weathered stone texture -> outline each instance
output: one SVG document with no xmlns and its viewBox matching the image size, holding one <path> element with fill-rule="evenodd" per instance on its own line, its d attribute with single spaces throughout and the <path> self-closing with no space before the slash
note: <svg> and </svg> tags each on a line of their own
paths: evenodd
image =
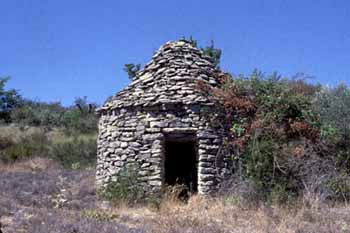
<svg viewBox="0 0 350 233">
<path fill-rule="evenodd" d="M 215 70 L 208 58 L 199 50 L 186 41 L 167 42 L 154 54 L 151 61 L 137 75 L 130 85 L 109 99 L 98 111 L 100 116 L 99 127 L 97 172 L 96 176 L 98 186 L 107 182 L 111 176 L 127 166 L 136 166 L 138 170 L 138 183 L 147 190 L 159 191 L 164 183 L 164 141 L 166 136 L 175 133 L 185 134 L 190 133 L 196 135 L 198 159 L 198 191 L 202 194 L 207 194 L 216 190 L 227 168 L 227 157 L 218 154 L 225 132 L 221 129 L 215 129 L 211 127 L 208 116 L 216 111 L 215 106 L 197 87 L 197 81 L 200 80 L 215 88 L 218 84 L 214 76 Z M 223 160 L 218 163 L 218 159 Z M 219 168 L 218 164 L 223 164 Z"/>
</svg>

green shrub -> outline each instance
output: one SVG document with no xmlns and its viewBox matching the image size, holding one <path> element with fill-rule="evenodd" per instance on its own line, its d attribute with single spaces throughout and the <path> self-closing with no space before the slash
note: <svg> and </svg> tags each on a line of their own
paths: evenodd
<svg viewBox="0 0 350 233">
<path fill-rule="evenodd" d="M 25 135 L 25 134 L 21 137 L 20 137 L 19 141 L 14 141 L 13 139 L 0 137 L 0 159 L 4 162 L 13 162 L 17 160 L 27 159 L 32 157 L 39 156 L 46 156 L 48 149 L 48 143 L 49 143 L 47 138 L 43 132 L 36 132 L 31 134 Z"/>
<path fill-rule="evenodd" d="M 331 191 L 331 198 L 335 200 L 342 201 L 349 201 L 350 199 L 350 178 L 348 174 L 342 174 L 340 172 L 340 174 L 327 182 L 329 183 L 326 184 Z"/>
<path fill-rule="evenodd" d="M 294 191 L 291 191 L 290 183 L 286 182 L 281 182 L 277 183 L 273 186 L 271 190 L 268 194 L 267 199 L 270 203 L 279 204 L 286 204 L 293 203 L 293 201 L 297 199 L 298 193 Z"/>
<path fill-rule="evenodd" d="M 22 126 L 38 126 L 51 128 L 54 127 L 58 127 L 62 125 L 62 117 L 65 110 L 59 102 L 50 103 L 30 101 L 31 100 L 26 100 L 22 105 L 12 110 L 11 115 L 12 122 L 16 123 Z"/>
<path fill-rule="evenodd" d="M 331 139 L 331 141 L 336 141 L 338 136 L 340 136 L 339 131 L 337 128 L 331 125 L 323 124 L 320 131 L 320 135 L 321 139 Z"/>
<path fill-rule="evenodd" d="M 21 104 L 22 100 L 21 96 L 18 94 L 17 90 L 12 89 L 8 90 L 5 90 L 5 85 L 6 83 L 9 79 L 9 77 L 1 78 L 0 76 L 0 123 L 7 123 L 11 121 L 11 117 L 10 117 L 12 109 Z"/>
<path fill-rule="evenodd" d="M 62 130 L 60 131 L 47 131 L 44 129 L 36 127 L 27 127 L 25 128 L 10 126 L 0 128 L 0 159 L 4 162 L 14 162 L 18 160 L 31 158 L 36 156 L 45 157 L 49 157 L 56 160 L 66 167 L 73 169 L 79 169 L 90 165 L 94 165 L 96 160 L 97 144 L 96 135 L 74 135 L 74 137 L 63 134 Z"/>
<path fill-rule="evenodd" d="M 285 165 L 286 161 L 280 158 L 279 143 L 272 138 L 258 138 L 254 136 L 248 145 L 245 153 L 242 158 L 244 179 L 248 179 L 252 183 L 256 190 L 254 191 L 259 192 L 261 199 L 280 203 L 288 201 L 297 194 L 297 189 L 296 185 L 297 181 L 292 173 Z"/>
<path fill-rule="evenodd" d="M 0 151 L 5 149 L 13 145 L 14 143 L 12 139 L 3 135 L 0 135 Z"/>
<path fill-rule="evenodd" d="M 118 219 L 119 216 L 116 214 L 109 213 L 101 210 L 86 210 L 82 211 L 82 216 L 92 219 L 94 219 L 98 221 L 104 221 L 102 222 L 108 221 L 112 221 L 116 219 Z"/>
<path fill-rule="evenodd" d="M 76 99 L 73 106 L 68 107 L 64 107 L 58 102 L 49 103 L 26 100 L 19 106 L 17 106 L 11 110 L 11 121 L 17 125 L 25 127 L 29 126 L 42 127 L 49 129 L 54 128 L 64 128 L 67 134 L 84 134 L 97 132 L 97 117 L 93 110 L 97 107 L 93 104 L 89 104 L 86 97 Z"/>
<path fill-rule="evenodd" d="M 76 169 L 87 166 L 95 164 L 96 158 L 97 145 L 95 137 L 91 137 L 83 138 L 75 137 L 72 139 L 68 138 L 68 140 L 64 140 L 59 142 L 54 142 L 50 145 L 49 152 L 49 156 L 54 159 L 60 162 L 64 166 L 68 168 Z"/>
<path fill-rule="evenodd" d="M 76 98 L 76 99 L 74 103 L 75 106 L 69 107 L 66 111 L 64 115 L 64 121 L 63 125 L 65 126 L 66 132 L 73 134 L 76 133 L 80 133 L 84 134 L 89 133 L 93 133 L 97 132 L 97 117 L 95 113 L 94 112 L 95 105 L 93 104 L 88 103 L 87 97 L 83 97 L 85 98 Z"/>
<path fill-rule="evenodd" d="M 313 108 L 320 116 L 322 124 L 325 128 L 334 128 L 339 135 L 345 138 L 350 138 L 350 102 L 350 89 L 344 85 L 341 84 L 334 88 L 324 88 L 318 92 L 313 102 Z"/>
<path fill-rule="evenodd" d="M 312 110 L 311 95 L 315 87 L 314 87 L 300 80 L 290 80 L 286 78 L 283 78 L 276 73 L 266 77 L 260 72 L 254 71 L 250 78 L 246 81 L 245 85 L 249 85 L 244 88 L 250 88 L 258 107 L 258 111 L 259 117 L 263 120 L 270 120 L 276 123 L 282 123 L 288 121 L 304 121 L 312 125 L 319 126 L 317 116 Z"/>
<path fill-rule="evenodd" d="M 101 190 L 101 196 L 115 204 L 122 203 L 126 203 L 132 205 L 145 201 L 144 191 L 137 182 L 137 170 L 133 167 L 129 167 L 122 170 L 117 174 L 111 177 L 106 187 Z"/>
<path fill-rule="evenodd" d="M 245 170 L 245 176 L 253 180 L 262 190 L 274 182 L 274 178 L 277 172 L 276 168 L 274 165 L 276 158 L 276 146 L 273 140 L 265 140 L 257 139 L 255 136 L 248 146 L 243 158 L 243 162 Z"/>
<path fill-rule="evenodd" d="M 336 163 L 337 167 L 346 172 L 350 174 L 350 149 L 348 148 L 342 148 L 344 149 L 339 149 L 337 150 Z"/>
<path fill-rule="evenodd" d="M 277 202 L 286 202 L 294 198 L 301 192 L 304 175 L 300 176 L 298 166 L 300 158 L 307 159 L 307 153 L 316 153 L 312 147 L 307 148 L 306 144 L 315 144 L 320 137 L 321 125 L 318 115 L 312 108 L 312 100 L 319 87 L 308 84 L 302 80 L 298 79 L 291 80 L 280 76 L 275 73 L 267 76 L 255 70 L 249 77 L 240 76 L 233 79 L 229 76 L 223 79 L 222 88 L 212 92 L 213 97 L 222 107 L 224 114 L 218 114 L 221 125 L 229 125 L 229 143 L 234 149 L 233 153 L 234 163 L 233 173 L 239 171 L 241 177 L 239 179 L 250 184 L 262 199 Z M 329 131 L 323 131 L 323 135 L 333 133 Z"/>
<path fill-rule="evenodd" d="M 80 134 L 93 133 L 97 132 L 97 117 L 94 113 L 82 112 L 76 109 L 72 109 L 65 112 L 63 118 L 63 125 L 67 134 Z"/>
</svg>

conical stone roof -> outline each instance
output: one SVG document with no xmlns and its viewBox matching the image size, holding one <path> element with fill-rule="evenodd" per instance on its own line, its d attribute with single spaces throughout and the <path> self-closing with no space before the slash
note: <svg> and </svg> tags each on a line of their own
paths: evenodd
<svg viewBox="0 0 350 233">
<path fill-rule="evenodd" d="M 181 41 L 168 42 L 159 49 L 153 56 L 150 62 L 145 65 L 144 69 L 138 72 L 132 83 L 114 96 L 109 98 L 103 106 L 97 111 L 105 111 L 128 107 L 145 106 L 152 106 L 162 104 L 173 104 L 182 103 L 180 104 L 208 103 L 209 101 L 201 92 L 197 86 L 198 81 L 200 80 L 214 87 L 218 85 L 215 75 L 216 71 L 208 56 L 205 56 L 201 50 L 192 46 L 188 41 L 180 40 Z"/>
</svg>

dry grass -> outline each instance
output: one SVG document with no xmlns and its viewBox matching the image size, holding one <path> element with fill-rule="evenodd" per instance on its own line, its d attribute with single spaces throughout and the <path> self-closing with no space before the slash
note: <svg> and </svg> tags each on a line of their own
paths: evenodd
<svg viewBox="0 0 350 233">
<path fill-rule="evenodd" d="M 0 171 L 5 172 L 35 172 L 52 170 L 56 170 L 61 168 L 61 166 L 56 162 L 51 159 L 39 157 L 34 157 L 36 158 L 31 158 L 13 163 L 5 164 L 0 162 Z"/>
<path fill-rule="evenodd" d="M 234 202 L 232 198 L 206 198 L 199 196 L 192 196 L 186 204 L 178 201 L 170 196 L 164 199 L 157 208 L 147 206 L 131 207 L 121 204 L 116 208 L 97 198 L 94 186 L 94 169 L 89 169 L 78 171 L 66 170 L 50 160 L 38 158 L 10 165 L 0 165 L 0 221 L 3 226 L 3 233 L 15 232 L 44 233 L 48 232 L 91 233 L 95 232 L 142 233 L 148 232 L 157 233 L 184 233 L 188 232 L 199 233 L 236 233 L 241 232 L 258 233 L 262 232 L 283 233 L 324 233 L 329 232 L 350 233 L 350 206 L 343 204 L 328 204 L 318 200 L 316 196 L 309 194 L 299 201 L 290 206 L 252 205 L 248 206 Z"/>
<path fill-rule="evenodd" d="M 73 141 L 74 139 L 83 140 L 87 141 L 92 139 L 95 140 L 97 139 L 97 134 L 86 134 L 72 135 L 68 135 L 61 129 L 56 128 L 46 134 L 48 138 L 48 140 L 54 143 L 58 143 L 69 142 Z"/>
<path fill-rule="evenodd" d="M 205 198 L 198 196 L 192 196 L 187 204 L 165 200 L 158 210 L 146 208 L 147 207 L 130 209 L 130 208 L 115 209 L 111 212 L 119 216 L 128 216 L 128 223 L 132 226 L 140 227 L 143 226 L 148 232 L 161 233 L 166 233 L 171 232 L 176 233 L 189 232 L 238 233 L 242 232 L 257 233 L 275 232 L 286 233 L 311 233 L 342 232 L 346 233 L 350 232 L 350 206 L 332 206 L 324 204 L 320 204 L 312 206 L 302 201 L 293 206 L 288 207 L 284 206 L 260 206 L 245 208 L 244 206 L 228 204 L 223 198 Z"/>
<path fill-rule="evenodd" d="M 312 206 L 304 202 L 297 203 L 293 206 L 288 207 L 284 206 L 259 206 L 246 208 L 237 204 L 231 205 L 221 198 L 211 199 L 194 196 L 189 201 L 187 205 L 172 204 L 168 202 L 164 203 L 159 212 L 154 232 L 180 232 L 192 228 L 197 230 L 192 232 L 210 232 L 201 230 L 204 226 L 211 227 L 211 232 L 280 232 L 282 233 L 291 232 L 350 232 L 350 207 L 341 206 L 335 207 L 319 203 Z M 157 231 L 155 229 L 162 229 Z"/>
<path fill-rule="evenodd" d="M 14 142 L 18 142 L 23 138 L 30 137 L 35 134 L 45 134 L 45 133 L 44 129 L 36 127 L 27 127 L 24 129 L 20 128 L 22 127 L 10 126 L 1 126 L 0 128 L 1 132 L 0 136 L 6 138 L 8 138 L 14 141 Z"/>
</svg>

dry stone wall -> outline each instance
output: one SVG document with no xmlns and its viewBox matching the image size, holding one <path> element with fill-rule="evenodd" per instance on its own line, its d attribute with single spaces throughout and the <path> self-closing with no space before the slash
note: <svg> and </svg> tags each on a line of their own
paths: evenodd
<svg viewBox="0 0 350 233">
<path fill-rule="evenodd" d="M 197 81 L 201 81 L 211 86 L 218 86 L 217 79 L 213 76 L 216 72 L 214 67 L 207 56 L 204 55 L 199 49 L 192 47 L 190 43 L 180 41 L 178 42 L 170 42 L 161 47 L 153 56 L 151 61 L 147 64 L 143 70 L 139 72 L 131 84 L 116 95 L 108 100 L 100 110 L 103 111 L 119 108 L 142 106 L 151 106 L 170 103 L 171 104 L 179 103 L 184 104 L 203 103 L 207 104 L 211 102 L 196 89 Z"/>
<path fill-rule="evenodd" d="M 195 135 L 197 147 L 198 165 L 198 191 L 202 194 L 208 194 L 215 191 L 223 178 L 228 173 L 229 161 L 228 157 L 219 153 L 225 133 L 222 129 L 212 127 L 209 118 L 217 109 L 196 86 L 199 79 L 211 86 L 218 86 L 217 82 L 213 75 L 215 71 L 208 58 L 203 55 L 201 51 L 192 47 L 186 40 L 176 42 L 170 42 L 161 47 L 154 55 L 152 59 L 136 77 L 130 85 L 115 96 L 109 99 L 106 103 L 98 112 L 100 116 L 99 127 L 97 172 L 96 177 L 98 185 L 106 184 L 112 176 L 130 165 L 137 168 L 137 182 L 148 192 L 159 192 L 164 184 L 164 143 L 167 135 L 178 134 L 184 135 L 188 134 Z"/>
</svg>

